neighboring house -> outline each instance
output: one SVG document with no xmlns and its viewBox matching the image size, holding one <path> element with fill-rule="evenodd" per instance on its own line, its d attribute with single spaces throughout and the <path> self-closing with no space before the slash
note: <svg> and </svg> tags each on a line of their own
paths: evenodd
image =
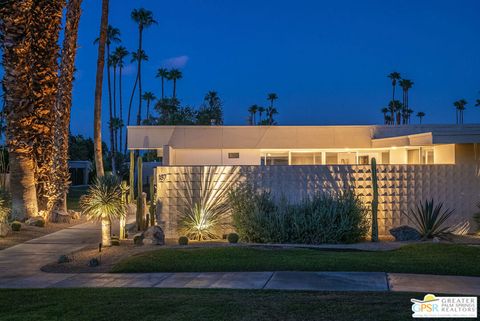
<svg viewBox="0 0 480 321">
<path fill-rule="evenodd" d="M 158 156 L 163 158 L 163 165 L 189 166 L 194 165 L 302 165 L 369 164 L 372 157 L 376 158 L 378 164 L 445 164 L 474 163 L 478 158 L 477 145 L 480 141 L 480 125 L 407 125 L 403 126 L 128 126 L 128 143 L 130 149 L 142 149 L 157 150 Z"/>
<path fill-rule="evenodd" d="M 71 185 L 73 186 L 77 186 L 88 185 L 89 181 L 89 173 L 91 172 L 92 168 L 92 163 L 89 161 L 76 161 L 70 160 L 68 162 L 70 174 Z"/>
</svg>

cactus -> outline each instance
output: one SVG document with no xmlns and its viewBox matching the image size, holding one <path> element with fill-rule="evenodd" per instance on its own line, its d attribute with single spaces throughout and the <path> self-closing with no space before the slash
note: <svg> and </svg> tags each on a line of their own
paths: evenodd
<svg viewBox="0 0 480 321">
<path fill-rule="evenodd" d="M 126 217 L 128 213 L 125 213 L 125 216 L 122 216 L 120 219 L 120 230 L 119 237 L 122 241 L 123 240 L 126 238 L 126 233 L 125 229 L 126 223 Z M 127 202 L 127 193 L 129 188 L 126 181 L 122 181 L 121 185 L 122 197 L 122 201 L 125 205 Z"/>
<path fill-rule="evenodd" d="M 140 155 L 137 160 L 137 205 L 136 218 L 137 228 L 139 231 L 144 229 L 144 219 L 143 198 L 142 196 L 143 192 L 142 165 L 142 159 Z"/>
<path fill-rule="evenodd" d="M 372 157 L 371 162 L 372 187 L 372 200 L 371 204 L 372 216 L 372 225 L 371 238 L 372 242 L 378 242 L 378 183 L 377 174 L 376 159 Z"/>
<path fill-rule="evenodd" d="M 134 186 L 135 162 L 134 152 L 132 151 L 130 151 L 130 161 L 129 183 L 130 189 L 129 194 L 128 203 L 131 204 L 134 202 L 134 194 L 135 190 Z"/>
<path fill-rule="evenodd" d="M 149 207 L 150 225 L 153 226 L 155 225 L 155 201 L 154 180 L 154 176 L 151 176 L 150 179 L 149 184 L 150 202 Z"/>
</svg>

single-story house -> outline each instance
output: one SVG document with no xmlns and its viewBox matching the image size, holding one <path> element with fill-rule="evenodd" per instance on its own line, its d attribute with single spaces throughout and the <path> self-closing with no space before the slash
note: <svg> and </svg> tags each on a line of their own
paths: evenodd
<svg viewBox="0 0 480 321">
<path fill-rule="evenodd" d="M 480 125 L 426 125 L 380 126 L 370 126 L 128 126 L 128 149 L 156 149 L 165 166 L 220 165 L 303 165 L 368 164 L 374 156 L 379 164 L 449 164 L 472 163 L 478 160 L 477 144 L 480 143 Z"/>
</svg>

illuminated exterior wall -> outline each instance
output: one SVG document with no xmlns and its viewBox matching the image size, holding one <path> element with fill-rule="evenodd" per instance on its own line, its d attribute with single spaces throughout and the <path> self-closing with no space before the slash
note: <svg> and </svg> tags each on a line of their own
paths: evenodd
<svg viewBox="0 0 480 321">
<path fill-rule="evenodd" d="M 215 179 L 221 182 L 234 175 L 238 175 L 238 180 L 248 182 L 260 190 L 268 190 L 277 195 L 284 195 L 293 200 L 322 191 L 342 190 L 345 186 L 351 186 L 367 205 L 371 200 L 371 166 L 355 165 L 316 166 L 183 166 L 157 167 L 156 172 L 157 196 L 157 216 L 168 237 L 178 237 L 177 226 L 180 211 L 184 205 L 183 200 L 188 193 L 187 189 L 201 190 L 202 172 L 206 167 L 218 172 Z M 472 164 L 455 165 L 381 165 L 377 166 L 379 191 L 379 235 L 387 235 L 390 228 L 409 223 L 407 218 L 402 213 L 419 201 L 431 198 L 444 202 L 445 206 L 456 210 L 451 222 L 456 222 L 466 219 L 471 220 L 472 214 L 479 210 L 475 206 L 480 200 L 480 179 L 477 166 Z"/>
</svg>

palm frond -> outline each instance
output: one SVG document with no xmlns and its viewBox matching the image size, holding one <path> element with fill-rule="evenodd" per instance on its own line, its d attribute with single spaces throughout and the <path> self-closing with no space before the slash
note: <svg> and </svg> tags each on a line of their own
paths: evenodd
<svg viewBox="0 0 480 321">
<path fill-rule="evenodd" d="M 420 202 L 416 204 L 414 208 L 407 212 L 403 212 L 413 223 L 420 234 L 425 238 L 431 238 L 449 233 L 451 231 L 449 226 L 445 226 L 445 222 L 452 216 L 455 210 L 443 209 L 443 203 L 438 203 L 436 206 L 432 198 L 431 200 L 426 200 L 424 203 Z"/>
</svg>

